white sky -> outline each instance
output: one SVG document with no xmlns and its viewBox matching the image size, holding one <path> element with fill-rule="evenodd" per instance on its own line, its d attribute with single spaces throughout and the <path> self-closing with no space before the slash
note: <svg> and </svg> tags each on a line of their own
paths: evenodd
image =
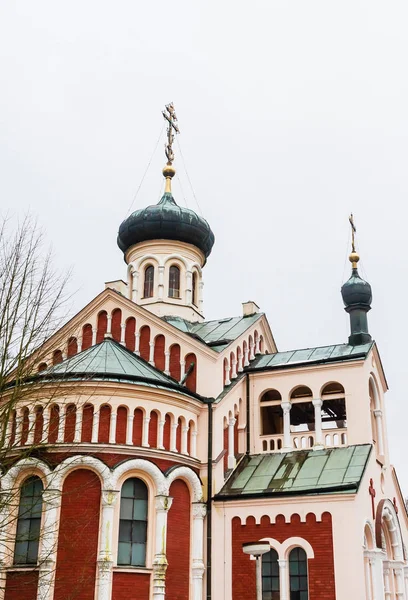
<svg viewBox="0 0 408 600">
<path fill-rule="evenodd" d="M 127 214 L 162 128 L 161 108 L 173 99 L 181 128 L 179 140 L 198 203 L 216 235 L 216 244 L 205 270 L 205 310 L 207 319 L 240 314 L 242 301 L 253 298 L 268 315 L 279 350 L 346 342 L 349 332 L 348 315 L 344 312 L 339 288 L 350 272 L 345 260 L 349 250 L 348 213 L 354 211 L 363 273 L 372 284 L 374 300 L 369 319 L 370 330 L 379 345 L 390 388 L 387 399 L 391 454 L 404 490 L 408 495 L 408 466 L 404 457 L 407 427 L 406 354 L 407 245 L 408 79 L 408 5 L 405 0 L 346 0 L 335 2 L 312 0 L 240 0 L 108 1 L 0 0 L 0 210 L 21 216 L 29 208 L 39 219 L 56 251 L 58 269 L 74 268 L 75 310 L 80 308 L 103 289 L 103 282 L 125 276 L 125 267 L 115 241 L 118 227 Z M 164 132 L 133 208 L 155 203 L 161 196 Z M 173 192 L 179 204 L 198 209 L 176 144 L 177 178 Z"/>
</svg>

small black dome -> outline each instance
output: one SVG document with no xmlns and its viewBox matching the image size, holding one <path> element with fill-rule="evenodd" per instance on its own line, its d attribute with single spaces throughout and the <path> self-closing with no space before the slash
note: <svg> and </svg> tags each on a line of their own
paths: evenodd
<svg viewBox="0 0 408 600">
<path fill-rule="evenodd" d="M 194 245 L 202 251 L 206 258 L 210 255 L 215 239 L 214 235 L 207 221 L 199 216 L 192 210 L 178 206 L 171 193 L 166 192 L 157 205 L 152 205 L 134 212 L 120 224 L 117 240 L 118 246 L 124 253 L 132 246 L 140 242 L 157 239 L 176 240 Z"/>
<path fill-rule="evenodd" d="M 364 305 L 370 307 L 372 300 L 372 294 L 371 285 L 360 277 L 357 268 L 353 268 L 352 274 L 348 281 L 343 284 L 341 291 L 344 304 L 346 308 L 355 305 Z"/>
</svg>

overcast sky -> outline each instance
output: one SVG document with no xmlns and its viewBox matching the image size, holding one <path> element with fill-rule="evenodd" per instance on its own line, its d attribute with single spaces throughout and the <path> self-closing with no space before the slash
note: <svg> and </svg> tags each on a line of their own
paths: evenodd
<svg viewBox="0 0 408 600">
<path fill-rule="evenodd" d="M 93 0 L 0 0 L 0 209 L 18 216 L 30 209 L 38 218 L 55 250 L 59 270 L 73 269 L 74 309 L 79 309 L 103 289 L 104 281 L 126 277 L 123 258 L 116 244 L 117 228 L 130 210 L 157 202 L 163 189 L 164 137 L 161 110 L 170 100 L 175 102 L 181 132 L 176 149 L 174 194 L 178 203 L 202 212 L 216 234 L 216 243 L 205 269 L 205 318 L 240 315 L 242 302 L 252 298 L 267 313 L 279 350 L 346 342 L 349 332 L 348 315 L 344 312 L 339 288 L 349 274 L 349 212 L 354 211 L 363 273 L 373 286 L 373 308 L 369 316 L 370 331 L 378 344 L 388 379 L 387 410 L 392 460 L 408 496 L 407 431 L 407 283 L 408 43 L 408 5 L 406 1 L 251 0 L 119 1 Z M 150 167 L 135 199 L 144 173 L 150 161 Z"/>
</svg>

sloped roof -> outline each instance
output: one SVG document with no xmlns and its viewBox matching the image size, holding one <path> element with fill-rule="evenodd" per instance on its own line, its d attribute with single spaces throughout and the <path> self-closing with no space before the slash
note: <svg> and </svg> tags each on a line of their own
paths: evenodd
<svg viewBox="0 0 408 600">
<path fill-rule="evenodd" d="M 245 456 L 219 493 L 216 495 L 216 499 L 224 500 L 249 497 L 264 496 L 298 495 L 340 493 L 357 493 L 371 450 L 370 444 L 352 446 L 337 448 L 328 448 L 321 450 L 307 450 L 282 453 Z"/>
<path fill-rule="evenodd" d="M 375 342 L 370 342 L 363 345 L 352 346 L 348 344 L 343 344 L 303 349 L 280 352 L 259 356 L 246 370 L 250 371 L 255 370 L 268 370 L 274 368 L 294 367 L 305 364 L 315 364 L 353 360 L 366 357 Z"/>
<path fill-rule="evenodd" d="M 189 334 L 196 339 L 198 339 L 210 347 L 217 352 L 221 352 L 225 347 L 240 336 L 252 325 L 262 317 L 264 313 L 257 313 L 250 316 L 232 317 L 208 321 L 193 323 L 179 317 L 164 317 L 164 320 L 183 332 Z"/>
<path fill-rule="evenodd" d="M 104 339 L 103 341 L 60 363 L 40 373 L 41 377 L 64 377 L 101 378 L 108 380 L 134 381 L 152 387 L 164 387 L 173 389 L 189 395 L 196 395 L 170 377 L 166 375 L 112 339 Z"/>
</svg>

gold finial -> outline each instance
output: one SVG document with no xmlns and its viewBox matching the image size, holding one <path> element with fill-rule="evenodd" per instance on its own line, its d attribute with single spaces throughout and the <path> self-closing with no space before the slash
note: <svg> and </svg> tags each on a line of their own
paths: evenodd
<svg viewBox="0 0 408 600">
<path fill-rule="evenodd" d="M 171 193 L 171 180 L 175 174 L 175 170 L 172 164 L 174 160 L 173 144 L 174 140 L 174 133 L 172 132 L 180 133 L 177 123 L 177 117 L 175 111 L 174 104 L 172 103 L 165 106 L 165 110 L 162 111 L 163 117 L 168 121 L 167 134 L 167 142 L 165 145 L 165 152 L 167 159 L 167 163 L 163 169 L 163 174 L 166 179 L 165 193 Z"/>
<path fill-rule="evenodd" d="M 356 227 L 355 227 L 353 214 L 351 213 L 349 218 L 350 226 L 351 224 L 352 236 L 352 251 L 350 255 L 349 254 L 349 259 L 352 264 L 352 269 L 357 269 L 357 264 L 360 259 L 359 254 L 356 252 L 355 247 L 355 239 Z"/>
</svg>

